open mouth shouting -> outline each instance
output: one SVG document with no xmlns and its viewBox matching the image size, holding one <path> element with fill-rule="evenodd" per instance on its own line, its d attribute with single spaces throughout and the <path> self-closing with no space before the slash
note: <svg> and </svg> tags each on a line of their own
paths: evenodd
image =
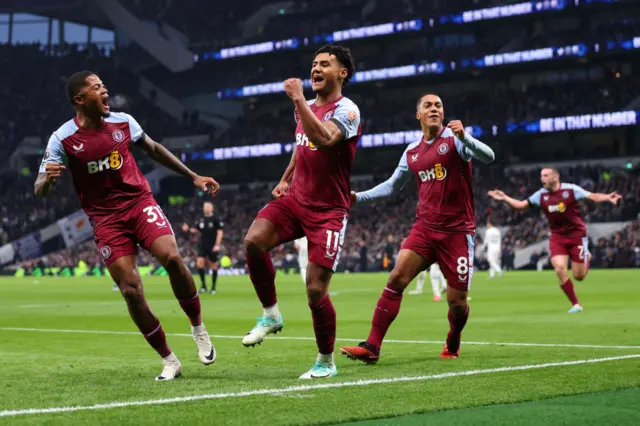
<svg viewBox="0 0 640 426">
<path fill-rule="evenodd" d="M 322 73 L 314 73 L 311 80 L 312 82 L 312 86 L 313 90 L 317 90 L 322 88 L 325 84 L 325 79 Z"/>
</svg>

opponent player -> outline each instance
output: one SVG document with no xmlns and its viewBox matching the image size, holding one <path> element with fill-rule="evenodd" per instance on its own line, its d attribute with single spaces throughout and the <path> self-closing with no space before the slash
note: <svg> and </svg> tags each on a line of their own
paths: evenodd
<svg viewBox="0 0 640 426">
<path fill-rule="evenodd" d="M 455 358 L 459 357 L 460 337 L 469 315 L 467 296 L 473 272 L 475 223 L 472 188 L 471 160 L 476 159 L 487 164 L 494 160 L 494 153 L 489 147 L 466 133 L 461 121 L 450 121 L 447 127 L 443 126 L 444 110 L 441 98 L 431 92 L 418 98 L 416 117 L 420 122 L 423 135 L 422 140 L 410 144 L 404 152 L 394 173 L 388 180 L 370 190 L 351 195 L 355 202 L 364 203 L 382 199 L 398 193 L 407 181 L 414 175 L 417 181 L 419 194 L 416 222 L 401 248 L 396 265 L 392 271 L 374 312 L 371 331 L 367 340 L 354 347 L 342 347 L 341 352 L 347 357 L 373 363 L 378 361 L 382 342 L 387 331 L 399 312 L 404 290 L 417 275 L 435 262 L 439 264 L 448 283 L 447 296 L 449 307 L 448 317 L 450 328 L 441 358 Z"/>
<path fill-rule="evenodd" d="M 486 228 L 482 249 L 487 251 L 487 260 L 489 264 L 489 279 L 494 278 L 497 272 L 498 277 L 502 277 L 503 273 L 501 266 L 501 243 L 502 239 L 500 230 L 494 226 L 490 218 L 487 223 L 487 230 Z"/>
<path fill-rule="evenodd" d="M 196 264 L 201 281 L 201 287 L 198 293 L 203 293 L 207 292 L 205 273 L 205 262 L 211 271 L 212 281 L 211 294 L 215 296 L 218 273 L 218 264 L 221 245 L 224 234 L 223 228 L 224 224 L 220 218 L 215 214 L 215 209 L 214 204 L 210 201 L 203 202 L 203 215 L 192 228 L 186 223 L 182 225 L 183 232 L 189 232 L 193 234 L 200 234 Z"/>
<path fill-rule="evenodd" d="M 576 280 L 581 281 L 585 279 L 588 272 L 590 256 L 586 231 L 586 227 L 580 215 L 578 200 L 587 199 L 598 203 L 609 202 L 615 205 L 623 197 L 615 192 L 607 194 L 589 192 L 577 185 L 568 183 L 561 183 L 559 171 L 554 168 L 544 168 L 541 172 L 542 188 L 537 191 L 526 200 L 517 200 L 506 195 L 503 191 L 497 190 L 489 191 L 488 195 L 497 201 L 503 201 L 512 208 L 520 210 L 526 209 L 532 206 L 539 206 L 548 219 L 551 235 L 549 242 L 551 262 L 559 279 L 560 286 L 572 305 L 568 313 L 577 313 L 582 312 L 583 308 L 576 295 L 573 283 L 568 274 L 568 262 L 570 257 L 572 264 L 572 274 Z"/>
<path fill-rule="evenodd" d="M 429 275 L 432 286 L 433 301 L 437 302 L 442 299 L 442 293 L 446 292 L 447 287 L 447 283 L 438 264 L 434 262 L 429 268 Z M 409 291 L 409 295 L 422 295 L 427 273 L 426 270 L 420 273 L 417 278 L 416 289 Z"/>
<path fill-rule="evenodd" d="M 133 117 L 124 113 L 110 112 L 108 90 L 96 74 L 88 70 L 71 75 L 65 84 L 68 99 L 74 107 L 76 115 L 53 133 L 49 140 L 35 185 L 36 196 L 49 195 L 56 179 L 68 167 L 82 207 L 92 223 L 97 246 L 113 280 L 117 283 L 126 302 L 131 317 L 147 341 L 163 359 L 164 369 L 155 380 L 170 380 L 181 376 L 181 363 L 168 346 L 162 326 L 148 305 L 144 295 L 142 282 L 136 267 L 137 243 L 150 252 L 168 272 L 173 292 L 190 321 L 199 359 L 206 366 L 215 362 L 216 353 L 201 317 L 200 301 L 191 275 L 181 259 L 171 226 L 154 198 L 147 181 L 138 168 L 131 150 L 131 145 L 135 145 L 147 153 L 152 159 L 192 180 L 195 186 L 213 195 L 220 187 L 213 178 L 196 175 L 165 148 L 148 137 Z"/>
<path fill-rule="evenodd" d="M 306 278 L 308 263 L 308 241 L 306 237 L 303 237 L 298 239 L 294 242 L 298 255 L 297 257 L 300 270 L 300 275 L 304 283 L 306 284 Z"/>
<path fill-rule="evenodd" d="M 289 164 L 280 182 L 271 193 L 276 199 L 262 209 L 251 226 L 245 238 L 246 259 L 251 279 L 264 310 L 256 325 L 243 339 L 242 344 L 249 347 L 261 343 L 267 334 L 280 332 L 284 326 L 278 307 L 274 282 L 276 274 L 268 251 L 280 244 L 306 236 L 308 241 L 309 260 L 306 279 L 307 296 L 312 315 L 318 351 L 315 365 L 300 379 L 325 378 L 337 375 L 333 357 L 336 329 L 336 313 L 328 293 L 330 281 L 339 261 L 350 209 L 350 177 L 356 149 L 361 132 L 359 107 L 342 95 L 342 88 L 355 73 L 354 61 L 349 49 L 338 45 L 327 45 L 316 51 L 311 70 L 311 86 L 316 95 L 315 100 L 305 100 L 301 81 L 297 79 L 285 80 L 284 85 L 287 94 L 295 106 L 296 130 L 296 146 Z"/>
</svg>

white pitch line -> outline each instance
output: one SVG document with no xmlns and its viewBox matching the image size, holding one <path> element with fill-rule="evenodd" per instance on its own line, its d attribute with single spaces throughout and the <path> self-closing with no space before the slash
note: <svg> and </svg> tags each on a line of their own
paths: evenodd
<svg viewBox="0 0 640 426">
<path fill-rule="evenodd" d="M 226 393 L 218 393 L 159 399 L 149 400 L 115 402 L 83 406 L 75 406 L 8 410 L 0 411 L 0 417 L 6 417 L 36 414 L 48 414 L 68 412 L 88 411 L 139 406 L 158 405 L 205 400 L 235 398 L 265 395 L 277 396 L 289 393 L 348 387 L 358 387 L 382 384 L 423 381 L 465 376 L 470 376 L 556 367 L 600 363 L 604 362 L 640 358 L 640 354 L 569 361 L 485 369 L 455 372 L 418 376 L 408 376 L 341 382 L 325 383 L 313 385 L 301 385 L 282 388 L 260 389 Z"/>
<path fill-rule="evenodd" d="M 573 344 L 534 343 L 520 342 L 495 342 L 463 341 L 465 345 L 479 345 L 502 346 L 527 347 L 551 347 L 574 348 L 599 349 L 640 349 L 640 346 L 620 345 Z M 33 328 L 9 327 L 0 327 L 0 331 L 14 331 L 37 332 L 62 333 L 96 334 L 115 335 L 139 335 L 139 332 L 127 331 L 84 330 L 72 329 L 55 329 Z M 403 340 L 390 339 L 383 341 L 386 343 L 411 344 L 433 344 L 442 345 L 445 341 L 437 340 Z M 315 337 L 281 336 L 271 337 L 270 340 L 315 341 Z M 220 339 L 241 339 L 245 336 L 225 335 L 210 335 L 210 337 Z M 192 334 L 178 333 L 167 333 L 166 335 L 172 337 L 192 337 Z M 353 342 L 361 340 L 356 338 L 336 338 L 337 341 Z"/>
</svg>

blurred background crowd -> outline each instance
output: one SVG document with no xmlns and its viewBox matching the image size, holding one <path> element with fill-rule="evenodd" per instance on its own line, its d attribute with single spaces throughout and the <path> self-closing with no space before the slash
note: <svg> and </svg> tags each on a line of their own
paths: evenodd
<svg viewBox="0 0 640 426">
<path fill-rule="evenodd" d="M 74 114 L 63 92 L 65 77 L 83 68 L 97 72 L 110 90 L 112 109 L 131 113 L 149 135 L 164 143 L 200 173 L 214 176 L 223 186 L 214 203 L 226 226 L 223 250 L 233 266 L 243 267 L 242 238 L 258 210 L 269 201 L 271 189 L 288 163 L 288 156 L 218 160 L 210 159 L 214 148 L 291 142 L 294 124 L 291 105 L 281 92 L 241 97 L 229 95 L 242 86 L 282 81 L 289 77 L 308 77 L 313 52 L 325 38 L 315 36 L 370 25 L 421 19 L 423 29 L 348 41 L 360 71 L 415 64 L 443 63 L 448 72 L 355 83 L 344 91 L 360 107 L 365 134 L 416 130 L 415 101 L 423 91 L 436 91 L 444 100 L 446 118 L 462 120 L 497 152 L 496 163 L 474 169 L 474 201 L 479 228 L 490 219 L 503 229 L 503 262 L 509 266 L 516 251 L 549 237 L 546 219 L 535 208 L 519 213 L 489 199 L 486 192 L 497 187 L 522 200 L 540 188 L 538 164 L 558 163 L 563 179 L 595 192 L 619 192 L 625 199 L 618 205 L 582 203 L 582 215 L 587 223 L 630 222 L 623 230 L 591 243 L 594 267 L 640 267 L 640 138 L 636 126 L 613 126 L 575 131 L 543 133 L 530 125 L 541 118 L 640 110 L 637 44 L 623 44 L 640 36 L 640 5 L 625 1 L 544 2 L 555 10 L 463 24 L 444 19 L 466 11 L 508 5 L 516 2 L 465 0 L 406 0 L 390 2 L 362 0 L 299 1 L 179 2 L 172 0 L 119 0 L 119 4 L 143 25 L 135 29 L 116 25 L 100 10 L 89 4 L 41 9 L 26 2 L 22 10 L 0 11 L 0 93 L 6 101 L 0 105 L 0 225 L 0 243 L 7 244 L 42 229 L 80 208 L 69 174 L 59 180 L 51 198 L 37 199 L 32 190 L 40 159 L 50 134 Z M 356 206 L 351 213 L 343 254 L 343 267 L 351 271 L 386 269 L 413 223 L 417 195 L 413 181 L 396 197 L 371 206 Z M 195 223 L 205 199 L 188 183 L 171 176 L 162 181 L 157 196 L 176 232 L 184 255 L 191 264 L 195 261 L 196 238 L 178 231 L 183 223 Z M 402 145 L 359 150 L 354 167 L 354 190 L 368 189 L 390 176 L 403 150 Z M 586 53 L 571 57 L 491 68 L 476 66 L 462 70 L 465 60 L 474 63 L 485 55 L 582 44 Z M 134 31 L 148 31 L 193 53 L 194 61 L 185 71 L 173 72 L 138 39 Z M 93 242 L 18 262 L 30 270 L 36 265 L 73 266 L 81 260 L 93 266 L 101 263 Z M 210 59 L 223 48 L 293 38 L 305 45 L 298 48 L 220 60 Z M 276 265 L 295 265 L 295 251 L 290 243 L 274 251 Z M 155 169 L 147 158 L 136 155 L 144 173 Z M 141 255 L 140 264 L 154 264 L 147 254 Z M 196 136 L 202 142 L 196 147 L 186 138 Z"/>
</svg>

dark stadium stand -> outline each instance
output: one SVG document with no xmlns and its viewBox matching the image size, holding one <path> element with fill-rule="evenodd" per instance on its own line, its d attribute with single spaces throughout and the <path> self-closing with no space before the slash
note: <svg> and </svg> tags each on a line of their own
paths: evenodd
<svg viewBox="0 0 640 426">
<path fill-rule="evenodd" d="M 124 110 L 132 114 L 153 138 L 202 134 L 212 135 L 213 127 L 199 120 L 196 113 L 186 115 L 182 121 L 175 119 L 138 93 L 139 78 L 147 78 L 177 98 L 245 85 L 280 81 L 289 76 L 307 77 L 311 55 L 316 45 L 264 55 L 251 55 L 231 60 L 196 63 L 194 69 L 173 75 L 158 65 L 137 74 L 123 64 L 136 58 L 136 45 L 107 50 L 90 44 L 88 49 L 65 43 L 49 50 L 41 45 L 0 45 L 0 79 L 17 83 L 1 87 L 4 98 L 13 100 L 0 106 L 0 153 L 7 159 L 24 136 L 39 136 L 45 144 L 49 134 L 73 114 L 63 94 L 64 77 L 83 67 L 97 71 L 110 89 L 112 98 L 119 94 L 127 101 Z M 447 118 L 461 119 L 464 124 L 488 128 L 496 124 L 524 122 L 549 117 L 618 111 L 628 106 L 640 90 L 640 80 L 626 56 L 618 55 L 605 60 L 597 57 L 548 64 L 469 72 L 453 76 L 414 78 L 354 84 L 344 92 L 360 106 L 365 134 L 416 130 L 415 99 L 421 92 L 435 90 L 443 96 Z M 364 13 L 365 1 L 296 2 L 271 18 L 257 33 L 243 38 L 241 28 L 243 21 L 271 2 L 259 1 L 196 5 L 170 1 L 129 0 L 122 3 L 138 17 L 162 26 L 165 22 L 186 35 L 196 53 L 286 37 L 302 37 L 356 27 L 471 10 L 505 2 L 403 0 L 397 3 L 379 2 Z M 429 37 L 417 31 L 384 37 L 356 39 L 345 43 L 352 47 L 360 71 L 437 59 L 447 61 L 493 53 L 608 39 L 622 41 L 639 34 L 640 22 L 615 7 L 595 15 L 580 8 L 538 19 L 522 18 L 517 25 L 493 25 L 491 21 L 465 26 L 446 26 Z M 523 197 L 539 188 L 538 172 L 506 172 L 506 167 L 519 162 L 597 158 L 640 154 L 637 133 L 628 128 L 609 132 L 566 132 L 549 135 L 482 135 L 499 155 L 492 167 L 479 167 L 475 175 L 475 201 L 478 224 L 483 225 L 490 214 L 498 224 L 511 227 L 504 240 L 509 249 L 518 249 L 547 237 L 546 221 L 535 211 L 519 213 L 489 200 L 485 191 L 498 186 L 514 196 Z M 224 185 L 216 204 L 228 223 L 224 249 L 235 262 L 242 263 L 242 238 L 255 213 L 270 199 L 270 189 L 264 185 L 225 192 L 225 182 L 242 183 L 278 179 L 288 158 L 284 157 L 229 161 L 224 168 L 203 160 L 189 163 L 194 169 L 213 174 Z M 2 239 L 9 242 L 41 228 L 80 208 L 67 176 L 59 182 L 52 198 L 36 200 L 31 191 L 39 157 L 26 159 L 32 173 L 1 180 L 1 203 Z M 210 135 L 207 149 L 292 141 L 292 108 L 283 93 L 245 98 L 244 112 L 217 139 Z M 354 207 L 345 248 L 345 263 L 356 265 L 360 245 L 367 245 L 371 256 L 378 255 L 387 235 L 405 236 L 412 222 L 416 199 L 413 190 L 406 189 L 400 196 L 370 209 Z M 599 167 L 562 169 L 564 179 L 601 192 L 617 190 L 626 198 L 620 206 L 584 204 L 582 214 L 587 222 L 633 220 L 640 209 L 640 179 L 635 171 Z M 354 183 L 356 188 L 368 187 L 389 176 L 404 147 L 359 151 L 353 173 L 376 177 Z M 193 192 L 188 183 L 169 178 L 158 196 L 176 229 L 198 211 L 201 200 L 197 195 L 188 206 L 171 206 L 166 202 L 170 194 L 179 193 L 191 199 Z M 60 263 L 90 256 L 91 250 L 75 248 L 47 258 L 49 262 Z M 184 248 L 186 257 L 193 257 L 194 246 L 186 238 Z M 278 262 L 289 252 L 281 249 Z M 152 170 L 147 159 L 142 169 Z M 325 19 L 315 19 L 321 10 Z M 29 63 L 28 67 L 9 66 Z M 380 216 L 395 220 L 380 221 Z"/>
</svg>

